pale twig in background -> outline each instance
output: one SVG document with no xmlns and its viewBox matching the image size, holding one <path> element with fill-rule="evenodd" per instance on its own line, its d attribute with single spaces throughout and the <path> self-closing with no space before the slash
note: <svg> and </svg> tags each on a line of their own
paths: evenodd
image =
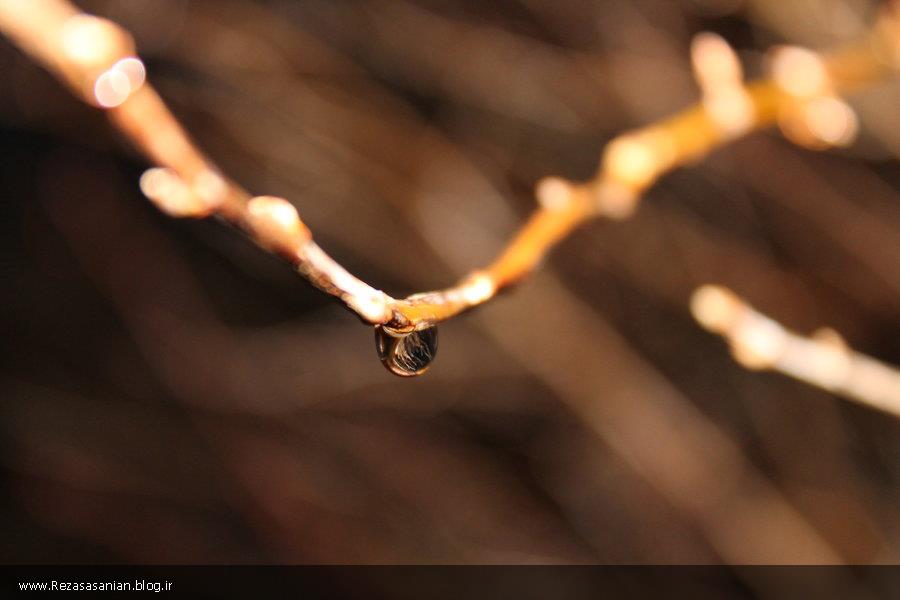
<svg viewBox="0 0 900 600">
<path fill-rule="evenodd" d="M 821 329 L 809 337 L 798 336 L 770 318 L 760 313 L 728 289 L 718 286 L 707 285 L 698 289 L 692 297 L 691 309 L 698 322 L 710 331 L 720 334 L 729 342 L 734 358 L 747 369 L 775 370 L 809 384 L 900 417 L 900 371 L 873 358 L 849 348 L 841 336 L 830 329 Z"/>
</svg>

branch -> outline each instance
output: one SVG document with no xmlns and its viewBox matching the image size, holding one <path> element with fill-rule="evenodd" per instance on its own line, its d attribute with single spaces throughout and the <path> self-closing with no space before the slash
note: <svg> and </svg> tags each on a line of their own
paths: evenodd
<svg viewBox="0 0 900 600">
<path fill-rule="evenodd" d="M 733 357 L 744 367 L 755 370 L 774 370 L 809 384 L 896 416 L 900 418 L 900 370 L 849 348 L 841 336 L 831 329 L 820 329 L 810 337 L 804 337 L 790 331 L 775 321 L 757 311 L 728 289 L 717 286 L 707 285 L 695 290 L 691 302 L 691 309 L 694 316 L 703 327 L 724 337 L 730 344 Z"/>
<path fill-rule="evenodd" d="M 597 175 L 585 182 L 577 183 L 558 178 L 545 178 L 535 187 L 539 206 L 501 254 L 486 268 L 474 271 L 453 287 L 397 299 L 359 280 L 331 258 L 313 240 L 310 232 L 288 200 L 269 196 L 255 197 L 220 172 L 192 141 L 152 87 L 144 81 L 144 67 L 136 56 L 132 37 L 115 23 L 80 12 L 66 0 L 0 0 L 0 31 L 66 83 L 88 103 L 106 109 L 111 121 L 157 166 L 143 175 L 140 186 L 147 196 L 169 215 L 199 217 L 215 215 L 240 228 L 258 245 L 286 259 L 317 288 L 338 298 L 365 322 L 401 333 L 423 330 L 485 302 L 532 271 L 553 246 L 583 222 L 596 217 L 625 218 L 633 212 L 641 195 L 664 173 L 697 160 L 740 135 L 779 122 L 792 140 L 823 147 L 847 141 L 855 123 L 852 111 L 836 96 L 887 75 L 900 61 L 900 10 L 885 10 L 869 38 L 824 57 L 802 49 L 788 49 L 773 58 L 772 77 L 744 86 L 739 63 L 730 48 L 717 36 L 699 37 L 694 45 L 694 65 L 703 93 L 703 102 L 661 122 L 618 136 L 606 146 Z"/>
</svg>

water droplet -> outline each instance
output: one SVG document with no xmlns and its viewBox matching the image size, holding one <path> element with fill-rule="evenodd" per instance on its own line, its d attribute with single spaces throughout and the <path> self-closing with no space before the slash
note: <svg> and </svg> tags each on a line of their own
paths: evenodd
<svg viewBox="0 0 900 600">
<path fill-rule="evenodd" d="M 375 330 L 376 348 L 380 359 L 387 369 L 396 375 L 403 377 L 408 377 L 420 375 L 426 370 L 435 357 L 437 348 L 437 329 L 433 326 L 409 332 L 401 332 L 382 326 L 376 326 Z"/>
</svg>

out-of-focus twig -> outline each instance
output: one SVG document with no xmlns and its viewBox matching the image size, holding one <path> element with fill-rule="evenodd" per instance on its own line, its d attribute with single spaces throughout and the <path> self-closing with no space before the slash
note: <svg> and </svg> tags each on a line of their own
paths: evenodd
<svg viewBox="0 0 900 600">
<path fill-rule="evenodd" d="M 535 268 L 551 247 L 584 221 L 599 216 L 623 218 L 632 213 L 642 193 L 664 173 L 698 159 L 738 135 L 779 122 L 790 138 L 812 145 L 839 144 L 853 128 L 852 114 L 837 95 L 884 76 L 900 62 L 900 18 L 895 7 L 885 11 L 869 38 L 825 57 L 806 51 L 781 55 L 772 77 L 744 86 L 732 52 L 712 37 L 695 44 L 695 65 L 704 93 L 704 102 L 660 122 L 617 137 L 606 146 L 597 175 L 581 184 L 552 177 L 539 182 L 535 192 L 540 205 L 494 263 L 467 276 L 458 285 L 442 290 L 396 299 L 354 277 L 318 247 L 291 203 L 271 196 L 254 197 L 226 176 L 197 148 L 151 86 L 145 83 L 143 64 L 135 57 L 133 40 L 127 32 L 110 21 L 80 12 L 66 0 L 0 0 L 0 31 L 71 86 L 87 102 L 106 109 L 111 119 L 157 166 L 142 177 L 141 188 L 163 211 L 176 216 L 216 215 L 244 230 L 258 245 L 289 260 L 316 287 L 340 299 L 366 322 L 405 331 L 424 328 L 491 299 L 498 291 L 518 281 Z"/>
<path fill-rule="evenodd" d="M 775 321 L 757 311 L 728 289 L 718 286 L 707 285 L 696 290 L 691 300 L 691 309 L 696 319 L 707 329 L 721 335 L 729 342 L 734 358 L 746 368 L 775 370 L 812 385 L 900 417 L 900 372 L 895 368 L 850 348 L 838 334 L 830 329 L 821 329 L 810 337 L 804 337 L 790 331 Z"/>
</svg>

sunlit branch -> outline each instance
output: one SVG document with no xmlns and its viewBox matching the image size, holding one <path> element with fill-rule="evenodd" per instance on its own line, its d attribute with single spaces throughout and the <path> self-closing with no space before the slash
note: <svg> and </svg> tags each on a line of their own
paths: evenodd
<svg viewBox="0 0 900 600">
<path fill-rule="evenodd" d="M 66 0 L 0 0 L 0 31 L 63 80 L 85 101 L 106 110 L 112 122 L 157 165 L 142 177 L 141 188 L 168 215 L 202 217 L 214 214 L 244 230 L 258 245 L 287 259 L 316 287 L 338 298 L 365 322 L 403 331 L 422 329 L 485 302 L 532 271 L 554 245 L 584 221 L 601 216 L 618 219 L 632 214 L 641 196 L 663 173 L 697 160 L 737 136 L 777 123 L 791 139 L 818 148 L 849 142 L 856 128 L 855 116 L 838 95 L 883 77 L 900 63 L 898 12 L 885 10 L 870 36 L 856 45 L 825 56 L 792 47 L 773 54 L 772 77 L 744 86 L 740 64 L 723 39 L 708 34 L 697 39 L 693 48 L 693 64 L 702 92 L 702 102 L 658 123 L 619 136 L 606 145 L 597 174 L 589 181 L 577 183 L 557 178 L 544 179 L 536 187 L 538 207 L 494 263 L 467 276 L 455 287 L 396 299 L 354 277 L 317 246 L 308 230 L 289 201 L 268 196 L 256 198 L 226 176 L 198 149 L 145 78 L 130 35 L 111 21 L 82 13 Z"/>
<path fill-rule="evenodd" d="M 900 372 L 895 368 L 850 348 L 838 334 L 830 329 L 821 329 L 808 338 L 790 331 L 775 321 L 757 311 L 728 289 L 717 286 L 707 285 L 696 290 L 691 301 L 691 309 L 694 316 L 703 327 L 724 337 L 728 342 L 735 360 L 748 369 L 777 371 L 809 384 L 900 417 Z"/>
</svg>

